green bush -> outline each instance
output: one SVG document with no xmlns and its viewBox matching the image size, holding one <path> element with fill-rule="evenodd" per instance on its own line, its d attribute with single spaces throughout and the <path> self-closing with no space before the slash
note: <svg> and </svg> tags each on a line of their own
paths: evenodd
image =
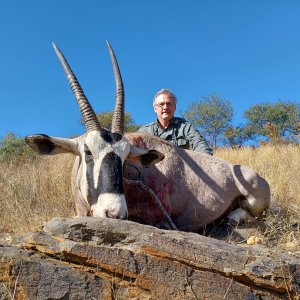
<svg viewBox="0 0 300 300">
<path fill-rule="evenodd" d="M 27 145 L 24 139 L 16 137 L 13 133 L 9 132 L 0 141 L 0 161 L 4 161 L 23 162 L 28 160 L 32 160 L 37 158 L 37 154 L 28 146 Z"/>
</svg>

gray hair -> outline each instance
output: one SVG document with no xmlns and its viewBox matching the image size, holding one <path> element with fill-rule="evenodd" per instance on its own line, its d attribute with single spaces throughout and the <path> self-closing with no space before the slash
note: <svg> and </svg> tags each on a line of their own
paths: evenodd
<svg viewBox="0 0 300 300">
<path fill-rule="evenodd" d="M 177 98 L 173 92 L 169 89 L 164 88 L 164 89 L 159 90 L 154 96 L 153 101 L 153 106 L 155 106 L 155 102 L 157 97 L 162 94 L 166 94 L 170 96 L 174 99 L 176 105 L 177 101 Z"/>
</svg>

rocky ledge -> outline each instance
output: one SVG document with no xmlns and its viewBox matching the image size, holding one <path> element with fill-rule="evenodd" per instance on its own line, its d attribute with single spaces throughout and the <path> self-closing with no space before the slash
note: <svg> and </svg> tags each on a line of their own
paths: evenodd
<svg viewBox="0 0 300 300">
<path fill-rule="evenodd" d="M 16 245 L 0 245 L 0 299 L 152 299 L 300 299 L 300 259 L 284 253 L 280 253 L 259 245 L 246 246 L 234 245 L 196 234 L 174 231 L 167 231 L 128 221 L 107 219 L 85 218 L 67 219 L 57 218 L 48 222 L 39 231 L 20 237 Z"/>
</svg>

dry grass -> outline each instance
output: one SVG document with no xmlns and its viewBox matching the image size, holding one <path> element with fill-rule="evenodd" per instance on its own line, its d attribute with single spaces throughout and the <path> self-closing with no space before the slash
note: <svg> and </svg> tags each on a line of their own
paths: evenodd
<svg viewBox="0 0 300 300">
<path fill-rule="evenodd" d="M 69 155 L 58 155 L 54 157 L 40 157 L 36 160 L 23 163 L 11 162 L 0 162 L 0 217 L 1 221 L 0 226 L 0 231 L 8 232 L 12 234 L 20 234 L 32 230 L 46 221 L 56 216 L 67 217 L 74 216 L 75 212 L 71 192 L 70 179 L 73 160 L 73 156 Z"/>
<path fill-rule="evenodd" d="M 264 218 L 265 228 L 262 234 L 264 243 L 270 246 L 277 246 L 282 249 L 291 251 L 300 255 L 300 180 L 300 146 L 292 145 L 287 145 L 281 146 L 264 146 L 257 149 L 249 148 L 245 148 L 233 150 L 228 148 L 216 150 L 216 156 L 236 164 L 242 164 L 253 168 L 268 181 L 271 187 L 272 199 L 271 207 Z"/>
<path fill-rule="evenodd" d="M 279 205 L 288 206 L 291 204 L 295 207 L 300 207 L 300 186 L 299 182 L 300 174 L 300 146 L 290 145 L 283 146 L 266 146 L 255 149 L 251 148 L 245 148 L 234 150 L 226 148 L 217 150 L 216 155 L 217 156 L 233 163 L 246 165 L 258 171 L 269 183 L 271 187 L 273 198 Z"/>
<path fill-rule="evenodd" d="M 70 217 L 75 216 L 75 211 L 71 193 L 70 180 L 72 166 L 74 157 L 70 155 L 58 155 L 54 157 L 39 157 L 38 160 L 19 163 L 0 162 L 0 231 L 13 234 L 21 234 L 34 229 L 53 217 Z M 257 170 L 270 184 L 272 192 L 272 207 L 264 219 L 266 227 L 263 233 L 264 244 L 273 245 L 281 245 L 283 249 L 299 252 L 300 245 L 293 247 L 294 243 L 300 240 L 300 181 L 300 146 L 287 145 L 273 147 L 267 146 L 257 149 L 245 148 L 236 150 L 228 149 L 218 149 L 214 155 L 232 162 L 249 166 Z M 287 249 L 288 242 L 292 249 Z"/>
</svg>

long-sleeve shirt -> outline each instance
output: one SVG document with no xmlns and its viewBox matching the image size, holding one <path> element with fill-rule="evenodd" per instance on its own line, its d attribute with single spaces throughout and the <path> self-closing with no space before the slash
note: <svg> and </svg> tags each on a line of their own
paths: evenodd
<svg viewBox="0 0 300 300">
<path fill-rule="evenodd" d="M 153 122 L 141 127 L 138 132 L 148 133 L 161 138 L 174 144 L 185 149 L 191 149 L 195 151 L 201 152 L 213 155 L 213 150 L 209 146 L 207 142 L 199 132 L 199 131 L 195 129 L 193 125 L 182 118 L 174 117 L 169 124 L 165 129 L 161 128 L 157 121 Z"/>
</svg>

